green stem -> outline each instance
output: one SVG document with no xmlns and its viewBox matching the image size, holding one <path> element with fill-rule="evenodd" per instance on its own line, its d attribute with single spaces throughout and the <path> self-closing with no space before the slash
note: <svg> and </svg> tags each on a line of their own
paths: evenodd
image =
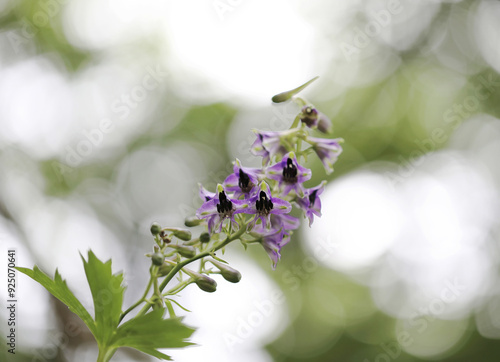
<svg viewBox="0 0 500 362">
<path fill-rule="evenodd" d="M 186 287 L 193 282 L 193 279 L 189 279 L 183 282 L 182 282 L 176 286 L 165 293 L 163 293 L 164 296 L 173 295 L 178 293 L 184 289 Z"/>
<path fill-rule="evenodd" d="M 197 255 L 192 258 L 185 260 L 177 264 L 169 273 L 162 282 L 159 288 L 161 292 L 166 286 L 181 269 L 192 262 L 210 255 L 214 252 L 224 247 L 234 240 L 239 239 L 240 236 L 243 235 L 246 230 L 246 223 L 240 227 L 240 228 L 236 233 L 230 236 L 227 236 L 225 240 L 219 244 L 214 246 L 211 250 L 203 252 Z M 146 313 L 149 309 L 151 307 L 151 303 L 147 303 L 139 312 L 138 315 L 142 315 Z"/>
<path fill-rule="evenodd" d="M 144 302 L 153 282 L 153 277 L 151 267 L 150 270 L 150 278 L 146 288 L 142 296 L 137 302 L 132 305 L 125 311 L 120 315 L 119 322 L 120 323 L 126 315 L 134 309 L 143 302 Z"/>
<path fill-rule="evenodd" d="M 99 346 L 99 352 L 97 360 L 97 362 L 108 362 L 114 354 L 116 350 L 116 348 L 112 348 L 106 347 L 106 348 Z"/>
<path fill-rule="evenodd" d="M 166 307 L 168 311 L 171 318 L 172 318 L 176 317 L 175 312 L 171 303 L 167 298 L 165 301 Z"/>
</svg>

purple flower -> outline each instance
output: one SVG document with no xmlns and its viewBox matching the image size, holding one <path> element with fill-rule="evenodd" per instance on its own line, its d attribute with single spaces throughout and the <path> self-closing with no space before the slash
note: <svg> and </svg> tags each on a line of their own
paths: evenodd
<svg viewBox="0 0 500 362">
<path fill-rule="evenodd" d="M 285 214 L 274 214 L 270 217 L 272 226 L 270 230 L 266 230 L 263 224 L 259 224 L 252 230 L 251 234 L 255 236 L 260 237 L 259 241 L 269 256 L 273 263 L 273 268 L 274 270 L 281 256 L 281 250 L 290 240 L 290 230 L 297 229 L 300 225 L 300 221 L 298 218 Z"/>
<path fill-rule="evenodd" d="M 216 194 L 207 190 L 203 187 L 201 183 L 199 183 L 199 195 L 200 197 L 203 201 L 204 202 L 208 201 L 214 198 Z"/>
<path fill-rule="evenodd" d="M 306 142 L 310 143 L 323 164 L 323 165 L 328 175 L 333 172 L 333 165 L 342 151 L 340 144 L 343 140 L 342 138 L 330 139 L 309 137 L 306 140 Z"/>
<path fill-rule="evenodd" d="M 256 134 L 257 138 L 252 145 L 250 150 L 253 155 L 259 156 L 263 157 L 263 165 L 267 165 L 272 157 L 279 154 L 284 154 L 288 151 L 282 144 L 282 137 L 284 136 L 284 132 L 263 131 L 253 130 Z"/>
<path fill-rule="evenodd" d="M 259 192 L 248 200 L 251 206 L 244 212 L 250 214 L 255 214 L 254 219 L 249 224 L 248 228 L 251 229 L 255 226 L 257 221 L 260 219 L 263 227 L 270 231 L 271 223 L 270 216 L 273 214 L 286 214 L 290 212 L 292 207 L 290 203 L 279 198 L 273 197 L 268 184 L 263 181 L 260 186 L 260 192 Z"/>
<path fill-rule="evenodd" d="M 307 125 L 307 127 L 315 129 L 317 128 L 320 131 L 324 133 L 332 133 L 332 125 L 330 120 L 328 117 L 311 106 L 304 106 L 301 111 L 301 121 Z"/>
<path fill-rule="evenodd" d="M 296 157 L 292 151 L 283 157 L 282 161 L 272 166 L 267 169 L 267 176 L 271 179 L 279 181 L 279 187 L 285 184 L 283 191 L 283 196 L 286 196 L 293 189 L 299 197 L 303 197 L 303 183 L 311 178 L 311 171 L 298 164 Z"/>
<path fill-rule="evenodd" d="M 297 229 L 300 225 L 300 220 L 296 217 L 294 217 L 288 214 L 276 214 L 271 216 L 271 228 L 275 230 L 276 230 L 284 229 L 286 234 L 288 230 L 293 230 Z"/>
<path fill-rule="evenodd" d="M 314 219 L 314 215 L 321 217 L 321 201 L 319 197 L 323 192 L 326 181 L 322 181 L 319 185 L 313 188 L 307 189 L 305 191 L 305 197 L 297 199 L 298 205 L 305 211 L 305 215 L 309 220 L 309 226 L 311 226 Z"/>
<path fill-rule="evenodd" d="M 259 178 L 263 176 L 263 171 L 259 169 L 255 168 L 251 168 L 243 167 L 238 159 L 235 160 L 233 168 L 234 173 L 230 174 L 225 180 L 223 185 L 225 189 L 229 192 L 234 192 L 234 197 L 238 198 L 242 195 L 246 198 L 248 198 L 254 194 L 258 188 Z"/>
<path fill-rule="evenodd" d="M 239 213 L 246 212 L 249 206 L 249 204 L 243 200 L 237 200 L 227 197 L 223 187 L 219 184 L 217 187 L 217 193 L 213 198 L 206 201 L 197 211 L 196 216 L 201 219 L 207 219 L 208 225 L 208 230 L 211 235 L 214 230 L 218 233 L 220 233 L 222 228 L 222 224 L 225 219 L 230 219 L 231 225 L 236 229 L 240 227 L 234 218 L 234 215 Z"/>
<path fill-rule="evenodd" d="M 273 263 L 272 268 L 275 269 L 277 265 L 277 263 L 281 257 L 281 251 L 282 247 L 287 243 L 284 243 L 284 234 L 283 230 L 271 234 L 263 235 L 261 243 Z"/>
</svg>

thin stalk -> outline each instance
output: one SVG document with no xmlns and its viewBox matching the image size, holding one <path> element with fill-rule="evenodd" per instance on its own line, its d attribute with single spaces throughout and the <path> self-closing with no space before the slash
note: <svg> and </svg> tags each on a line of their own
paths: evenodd
<svg viewBox="0 0 500 362">
<path fill-rule="evenodd" d="M 119 322 L 120 323 L 126 315 L 134 309 L 143 302 L 144 302 L 153 282 L 153 277 L 151 269 L 150 270 L 150 278 L 145 290 L 141 298 L 120 315 Z"/>
</svg>

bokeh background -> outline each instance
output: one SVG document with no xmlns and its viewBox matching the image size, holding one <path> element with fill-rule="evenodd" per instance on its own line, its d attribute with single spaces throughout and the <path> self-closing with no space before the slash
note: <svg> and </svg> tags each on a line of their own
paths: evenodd
<svg viewBox="0 0 500 362">
<path fill-rule="evenodd" d="M 277 131 L 288 127 L 299 109 L 292 104 L 271 105 L 271 95 L 296 87 L 316 75 L 321 77 L 302 94 L 333 120 L 334 135 L 346 139 L 334 173 L 327 177 L 319 162 L 311 160 L 313 186 L 326 176 L 329 182 L 323 197 L 323 215 L 309 229 L 305 223 L 284 251 L 275 272 L 261 246 L 244 251 L 238 243 L 228 248 L 225 257 L 244 275 L 240 284 L 228 285 L 220 279 L 217 293 L 207 294 L 193 286 L 184 291 L 180 301 L 194 312 L 186 314 L 186 323 L 199 328 L 192 338 L 200 346 L 167 352 L 177 361 L 451 361 L 498 361 L 500 357 L 499 213 L 500 167 L 500 1 L 379 0 L 351 1 L 177 0 L 0 0 L 0 221 L 2 310 L 0 320 L 4 340 L 6 331 L 6 250 L 15 247 L 19 266 L 38 265 L 50 275 L 58 268 L 78 297 L 90 301 L 79 253 L 92 248 L 101 259 L 113 258 L 114 270 L 125 270 L 127 305 L 137 299 L 145 285 L 149 261 L 143 256 L 153 248 L 149 228 L 151 221 L 177 226 L 198 207 L 197 182 L 211 189 L 225 178 L 236 156 L 247 166 L 258 166 L 260 160 L 249 153 L 254 128 Z M 70 313 L 32 280 L 18 274 L 18 325 L 16 361 L 93 361 L 97 354 L 93 339 Z M 149 361 L 147 356 L 124 348 L 115 355 L 114 361 Z M 2 341 L 0 360 L 10 358 Z"/>
</svg>

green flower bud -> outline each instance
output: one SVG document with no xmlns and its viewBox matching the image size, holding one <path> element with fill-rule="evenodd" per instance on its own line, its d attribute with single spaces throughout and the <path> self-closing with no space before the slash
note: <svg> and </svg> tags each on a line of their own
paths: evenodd
<svg viewBox="0 0 500 362">
<path fill-rule="evenodd" d="M 174 236 L 182 240 L 187 241 L 191 240 L 191 233 L 189 230 L 178 228 L 173 228 L 168 227 L 170 228 L 165 228 L 161 231 L 164 232 L 169 231 L 173 232 Z"/>
<path fill-rule="evenodd" d="M 155 223 L 152 223 L 150 230 L 153 236 L 154 236 L 158 235 L 161 231 L 162 228 L 161 227 L 157 222 L 153 222 Z"/>
<path fill-rule="evenodd" d="M 175 266 L 175 264 L 168 262 L 164 262 L 159 268 L 158 273 L 161 277 L 168 275 L 170 272 Z"/>
<path fill-rule="evenodd" d="M 160 253 L 156 252 L 151 256 L 153 264 L 157 266 L 161 266 L 162 265 L 164 261 L 164 256 Z"/>
<path fill-rule="evenodd" d="M 178 230 L 174 231 L 174 235 L 178 238 L 184 241 L 188 241 L 191 240 L 192 236 L 190 230 L 180 229 Z"/>
<path fill-rule="evenodd" d="M 197 218 L 199 217 L 194 216 L 191 216 L 186 218 L 184 224 L 188 227 L 193 227 L 198 225 L 204 220 Z"/>
<path fill-rule="evenodd" d="M 272 97 L 272 101 L 275 103 L 279 103 L 284 102 L 292 98 L 293 96 L 301 91 L 318 78 L 318 76 L 317 76 L 300 86 L 294 89 L 284 92 L 278 94 Z"/>
<path fill-rule="evenodd" d="M 206 292 L 215 292 L 216 290 L 217 285 L 216 281 L 207 276 L 203 274 L 198 274 L 195 280 L 196 285 L 202 290 Z"/>
<path fill-rule="evenodd" d="M 191 258 L 195 256 L 196 254 L 196 250 L 195 248 L 191 246 L 179 245 L 170 245 L 170 247 L 175 248 L 178 254 L 179 254 L 184 257 L 189 258 Z"/>
<path fill-rule="evenodd" d="M 205 232 L 201 234 L 199 238 L 200 242 L 204 243 L 208 243 L 210 240 L 210 236 L 208 232 Z"/>
<path fill-rule="evenodd" d="M 241 280 L 241 276 L 240 272 L 232 268 L 226 264 L 221 263 L 214 260 L 210 260 L 210 262 L 216 266 L 220 271 L 220 272 L 224 279 L 228 281 L 233 283 L 237 283 Z"/>
</svg>

